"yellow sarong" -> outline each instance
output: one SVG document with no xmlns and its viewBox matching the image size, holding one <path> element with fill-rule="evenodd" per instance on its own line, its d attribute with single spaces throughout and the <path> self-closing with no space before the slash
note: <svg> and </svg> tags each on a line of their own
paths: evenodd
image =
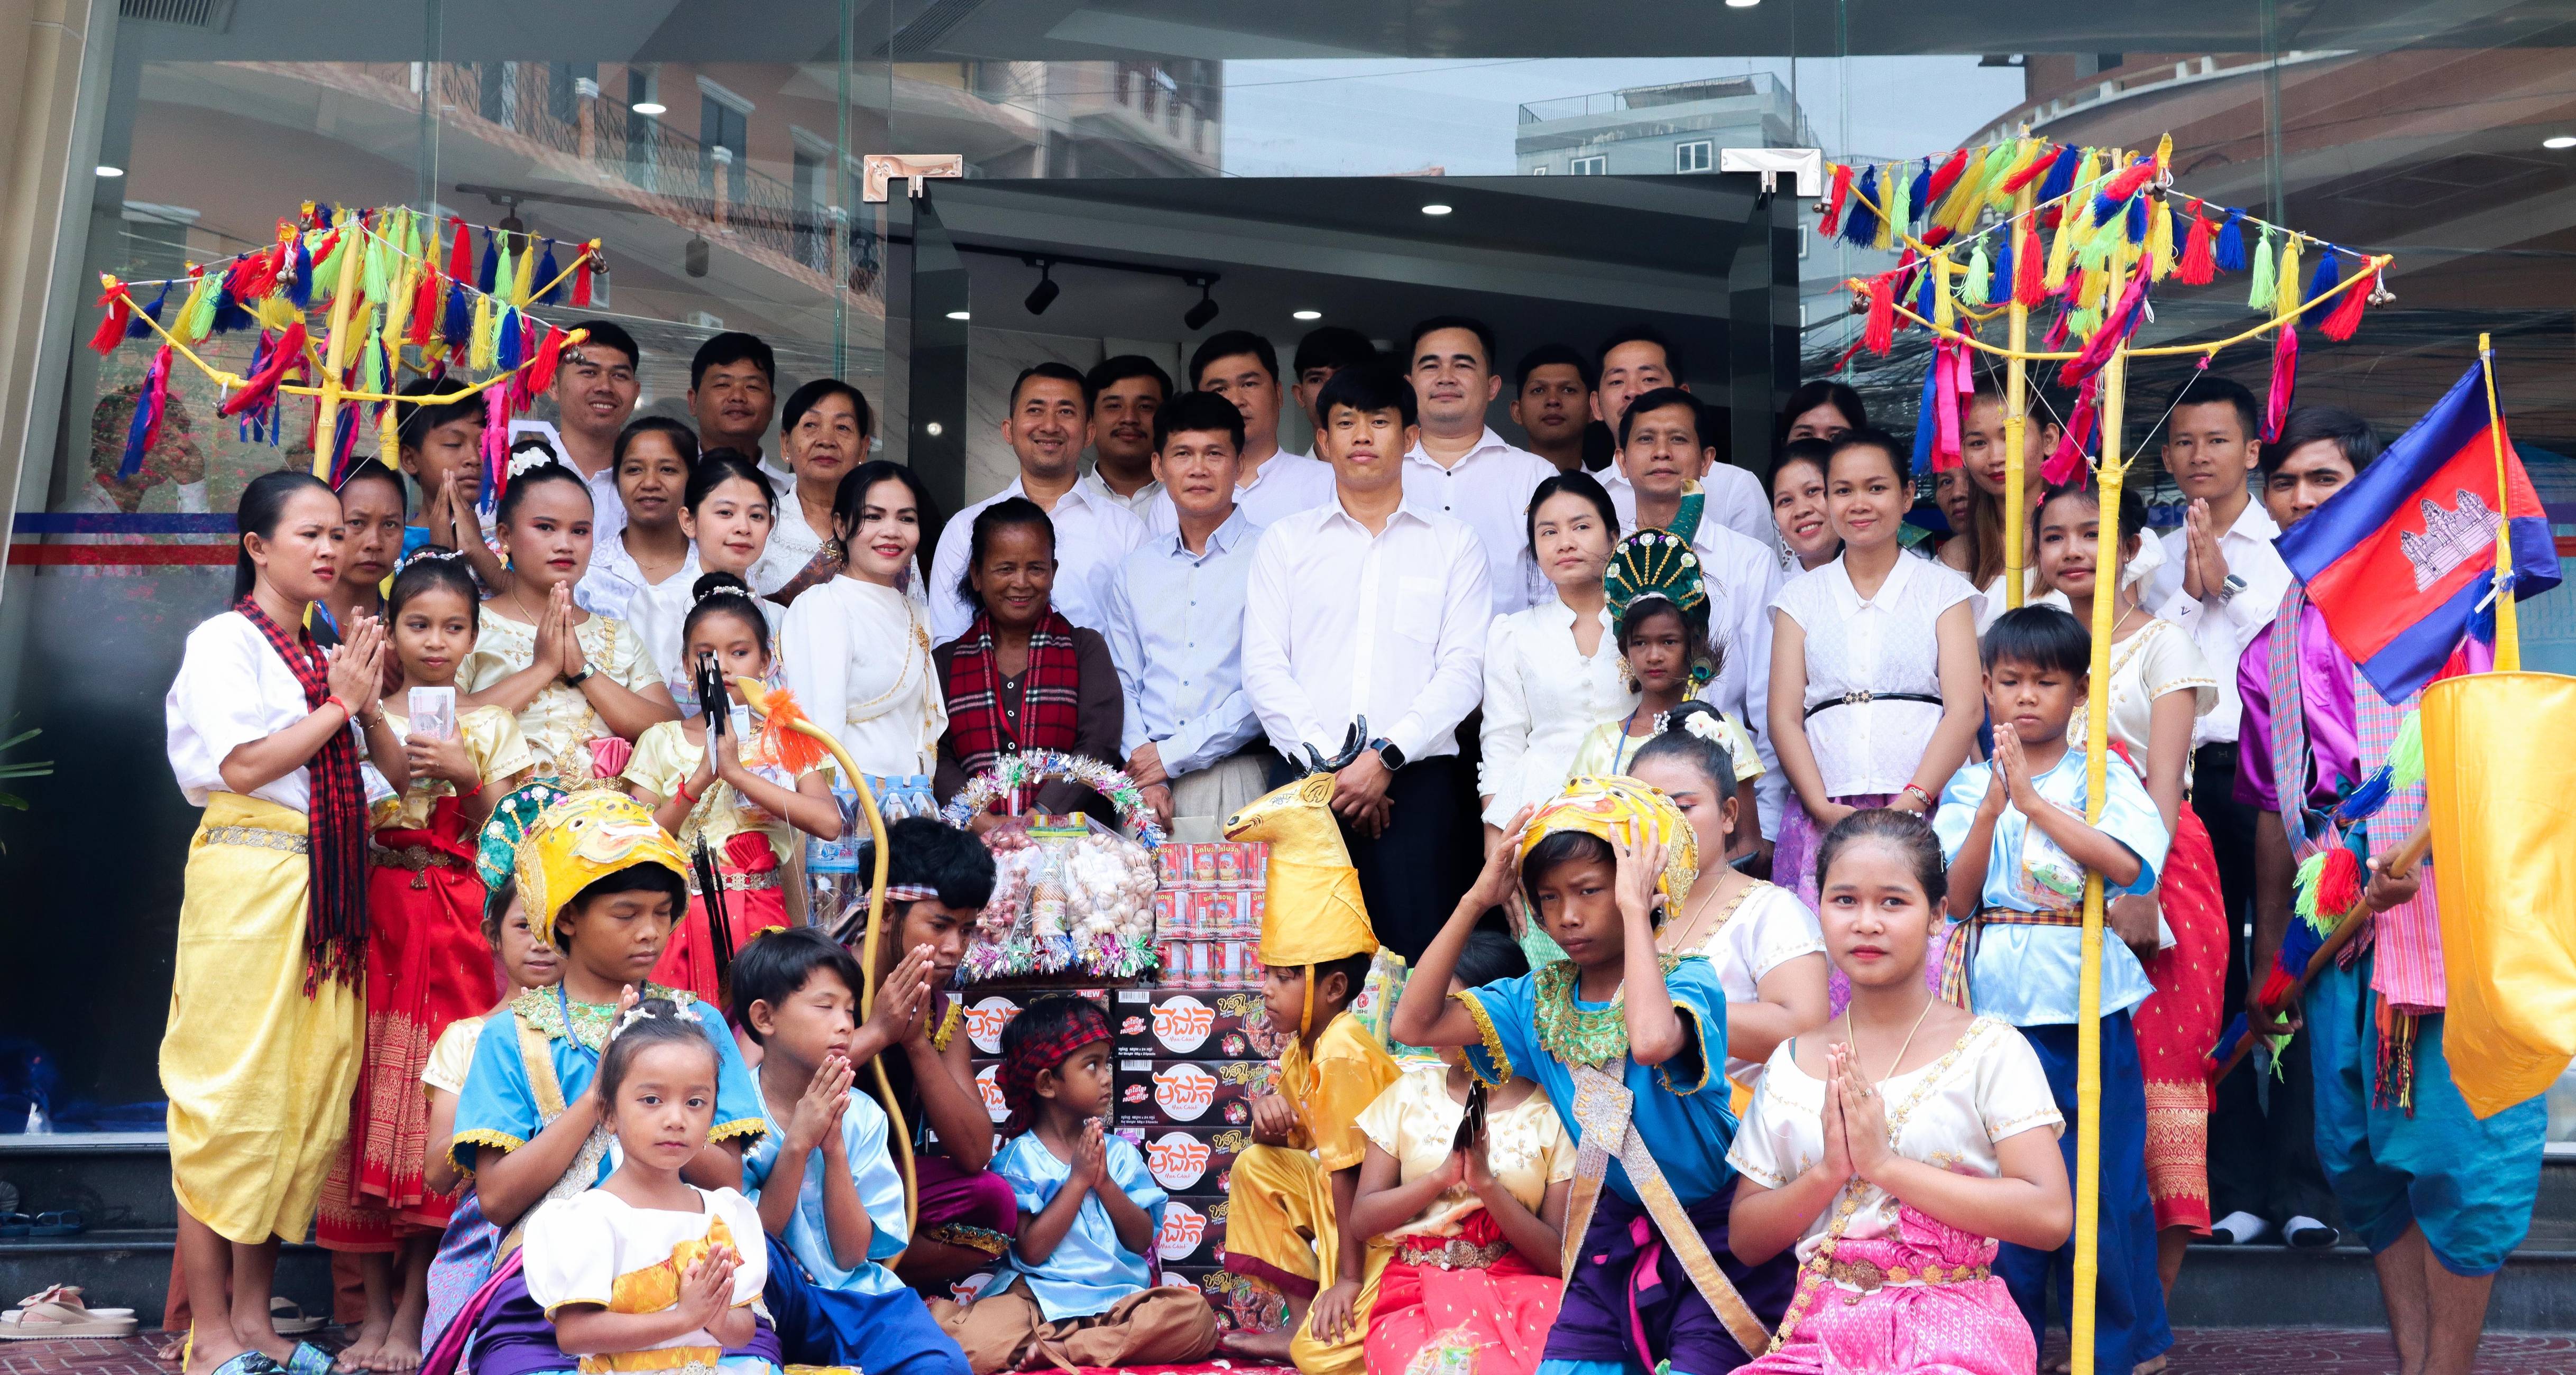
<svg viewBox="0 0 2576 1375">
<path fill-rule="evenodd" d="M 305 939 L 310 881 L 306 815 L 265 800 L 222 792 L 211 796 L 187 860 L 168 1019 L 160 1054 L 174 1192 L 183 1209 L 229 1240 L 249 1244 L 275 1237 L 301 1242 L 310 1226 L 328 1169 L 348 1129 L 363 1029 L 363 997 L 352 984 L 326 980 L 305 996 Z"/>
</svg>

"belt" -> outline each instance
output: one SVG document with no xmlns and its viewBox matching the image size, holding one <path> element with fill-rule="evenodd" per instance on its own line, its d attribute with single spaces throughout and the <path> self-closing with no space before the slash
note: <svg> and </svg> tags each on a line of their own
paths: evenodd
<svg viewBox="0 0 2576 1375">
<path fill-rule="evenodd" d="M 431 867 L 462 869 L 466 867 L 463 861 L 450 854 L 424 845 L 390 848 L 370 845 L 369 862 L 376 867 L 408 870 L 413 876 L 410 886 L 415 890 L 427 889 L 426 872 Z"/>
<path fill-rule="evenodd" d="M 1981 909 L 1951 932 L 1943 954 L 1940 996 L 1958 1006 L 1972 1011 L 1969 984 L 1969 970 L 1976 945 L 1981 941 L 1982 930 L 1989 924 L 2018 925 L 2065 928 L 2082 926 L 2084 918 L 2081 909 L 2035 912 L 1987 907 Z"/>
<path fill-rule="evenodd" d="M 1395 1260 L 1402 1263 L 1447 1271 L 1491 1269 L 1511 1248 L 1507 1240 L 1479 1246 L 1462 1237 L 1441 1238 L 1437 1244 L 1429 1244 L 1429 1239 L 1401 1238 Z"/>
<path fill-rule="evenodd" d="M 308 836 L 250 826 L 226 825 L 222 826 L 201 827 L 199 834 L 208 845 L 232 845 L 268 849 L 298 854 L 310 854 L 310 841 Z"/>
<path fill-rule="evenodd" d="M 776 889 L 781 886 L 780 872 L 776 870 L 755 874 L 727 873 L 722 876 L 722 887 L 728 891 L 755 891 Z M 702 888 L 693 880 L 689 885 L 692 895 L 702 895 Z"/>
<path fill-rule="evenodd" d="M 1915 692 L 1885 692 L 1866 690 L 1856 690 L 1807 706 L 1803 718 L 1812 718 L 1821 712 L 1840 706 L 1860 705 L 1875 702 L 1903 701 L 1925 703 L 1937 706 L 1946 705 L 1939 695 Z"/>
<path fill-rule="evenodd" d="M 1979 1283 L 1992 1277 L 1987 1265 L 1930 1266 L 1917 1268 L 1901 1267 L 1887 1268 L 1863 1258 L 1855 1261 L 1832 1260 L 1823 1267 L 1823 1278 L 1829 1282 L 1858 1292 L 1848 1295 L 1845 1302 L 1856 1304 L 1862 1295 L 1890 1285 L 1926 1285 Z"/>
</svg>

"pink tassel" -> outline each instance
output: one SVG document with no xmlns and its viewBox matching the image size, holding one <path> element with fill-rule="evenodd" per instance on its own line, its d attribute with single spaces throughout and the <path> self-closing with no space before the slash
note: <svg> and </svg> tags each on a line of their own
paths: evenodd
<svg viewBox="0 0 2576 1375">
<path fill-rule="evenodd" d="M 282 381 L 287 368 L 302 361 L 307 334 L 304 324 L 299 319 L 288 325 L 270 352 L 264 365 L 239 389 L 226 398 L 218 407 L 218 415 L 230 417 L 265 407 Z"/>
<path fill-rule="evenodd" d="M 2059 443 L 2042 465 L 2041 477 L 2045 483 L 2063 486 L 2085 471 L 2086 452 L 2098 421 L 2097 401 L 2099 378 L 2098 374 L 2084 382 Z"/>
<path fill-rule="evenodd" d="M 1828 240 L 1835 238 L 1840 232 L 1840 222 L 1851 185 L 1852 171 L 1848 164 L 1835 164 L 1832 169 L 1833 176 L 1821 226 L 1821 233 Z M 577 295 L 582 288 L 577 284 Z M 585 300 L 576 303 L 586 304 Z"/>
<path fill-rule="evenodd" d="M 2299 344 L 2295 325 L 2285 323 L 2277 341 L 2271 376 L 2263 441 L 2270 444 L 2278 439 L 2291 404 L 2295 386 Z"/>
<path fill-rule="evenodd" d="M 1963 356 L 1965 345 L 1957 341 L 1944 340 L 1937 345 L 1934 363 L 1936 378 L 1934 391 L 1937 421 L 1937 428 L 1931 467 L 1936 472 L 1947 471 L 1963 464 L 1959 378 L 1968 371 L 1967 361 Z"/>
<path fill-rule="evenodd" d="M 482 442 L 483 457 L 486 469 L 483 487 L 483 503 L 487 511 L 496 505 L 507 484 L 507 467 L 509 410 L 505 387 L 495 386 L 484 391 L 486 419 Z"/>
</svg>

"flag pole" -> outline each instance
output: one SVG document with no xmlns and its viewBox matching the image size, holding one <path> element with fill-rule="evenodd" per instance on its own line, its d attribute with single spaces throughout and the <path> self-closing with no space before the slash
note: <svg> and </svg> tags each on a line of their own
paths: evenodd
<svg viewBox="0 0 2576 1375">
<path fill-rule="evenodd" d="M 2520 670 L 2517 615 L 2512 585 L 2513 555 L 2510 536 L 2510 497 L 2503 426 L 2496 395 L 2490 334 L 2481 332 L 2478 344 L 2481 370 L 2490 423 L 2489 427 L 2498 487 L 2497 531 L 2497 558 L 2494 575 L 2496 628 L 2494 670 L 2513 673 Z"/>
<path fill-rule="evenodd" d="M 2008 282 L 2008 325 L 2007 392 L 2005 414 L 2006 500 L 2003 514 L 2004 566 L 2004 592 L 2007 609 L 2019 608 L 2024 602 L 2025 494 L 2027 479 L 2027 362 L 2023 356 L 2027 348 L 2028 312 Z M 2007 242 L 2012 248 L 2017 276 L 2020 252 L 2025 251 L 2018 238 L 2021 225 L 2032 215 L 2034 191 L 2027 182 L 2015 195 L 2013 218 L 2006 226 Z M 2039 240 L 2034 227 L 2030 247 L 2035 248 Z"/>
</svg>

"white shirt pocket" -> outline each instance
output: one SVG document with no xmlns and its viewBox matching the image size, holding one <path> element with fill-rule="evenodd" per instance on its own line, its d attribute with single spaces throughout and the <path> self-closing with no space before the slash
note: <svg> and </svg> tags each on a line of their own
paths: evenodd
<svg viewBox="0 0 2576 1375">
<path fill-rule="evenodd" d="M 1397 599 L 1392 622 L 1397 634 L 1429 645 L 1437 638 L 1443 599 L 1441 581 L 1431 578 L 1405 577 L 1399 579 L 1396 586 Z"/>
</svg>

